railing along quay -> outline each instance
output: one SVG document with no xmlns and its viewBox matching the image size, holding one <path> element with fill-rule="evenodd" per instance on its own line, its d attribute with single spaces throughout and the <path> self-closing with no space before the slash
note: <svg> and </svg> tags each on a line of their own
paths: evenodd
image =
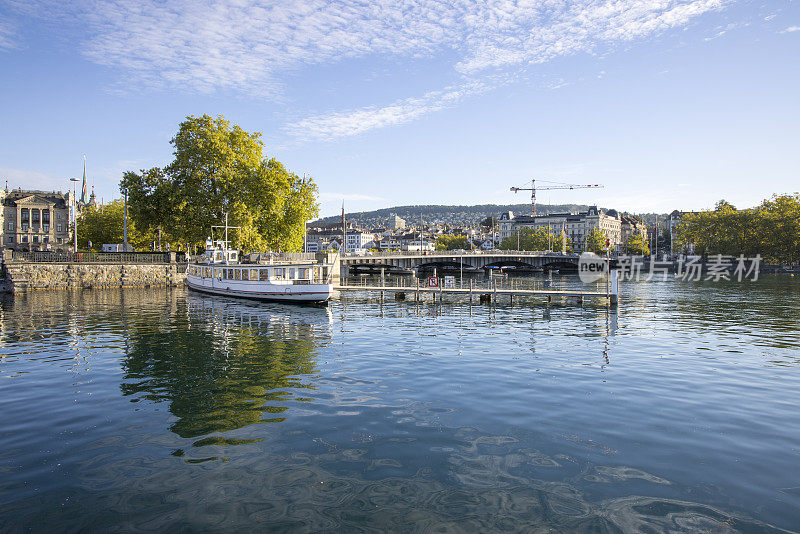
<svg viewBox="0 0 800 534">
<path fill-rule="evenodd" d="M 27 251 L 13 251 L 11 258 L 14 261 L 34 263 L 125 263 L 148 264 L 165 264 L 186 262 L 183 252 L 178 254 L 169 252 L 153 253 L 79 252 L 75 253 L 71 252 Z"/>
</svg>

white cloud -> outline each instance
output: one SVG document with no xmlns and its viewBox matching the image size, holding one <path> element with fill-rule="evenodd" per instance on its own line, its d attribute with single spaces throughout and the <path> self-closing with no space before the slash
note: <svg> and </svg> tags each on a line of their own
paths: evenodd
<svg viewBox="0 0 800 534">
<path fill-rule="evenodd" d="M 377 128 L 406 123 L 429 113 L 452 106 L 470 96 L 484 92 L 503 82 L 497 78 L 493 83 L 481 82 L 473 82 L 455 87 L 449 87 L 443 90 L 429 92 L 421 97 L 403 99 L 383 107 L 373 106 L 342 112 L 336 112 L 309 117 L 287 125 L 286 130 L 293 137 L 303 140 L 330 140 L 335 138 L 356 135 Z"/>
<path fill-rule="evenodd" d="M 0 51 L 7 49 L 12 49 L 18 47 L 14 39 L 15 31 L 14 27 L 9 21 L 0 20 Z"/>
<path fill-rule="evenodd" d="M 284 0 L 278 3 L 261 0 L 229 0 L 225 2 L 198 2 L 191 0 L 80 0 L 73 2 L 38 0 L 35 8 L 16 1 L 17 11 L 48 13 L 64 24 L 80 21 L 83 54 L 93 62 L 124 69 L 133 81 L 150 86 L 174 86 L 201 92 L 230 88 L 247 93 L 276 93 L 283 74 L 312 65 L 368 56 L 429 56 L 446 53 L 455 56 L 454 70 L 468 75 L 490 69 L 539 63 L 562 56 L 651 35 L 681 25 L 702 14 L 722 7 L 730 0 L 489 0 L 481 2 L 470 0 Z"/>
<path fill-rule="evenodd" d="M 301 137 L 332 138 L 405 122 L 450 105 L 473 93 L 472 85 L 498 74 L 510 74 L 520 69 L 571 54 L 605 52 L 620 43 L 645 38 L 685 24 L 702 14 L 723 8 L 730 0 L 447 0 L 283 0 L 275 3 L 262 0 L 229 0 L 222 2 L 143 0 L 40 0 L 28 3 L 11 0 L 20 16 L 47 13 L 62 26 L 76 24 L 81 52 L 91 61 L 121 70 L 120 88 L 171 88 L 200 93 L 229 90 L 245 94 L 280 98 L 286 77 L 314 65 L 368 57 L 415 59 L 422 56 L 447 60 L 452 87 L 385 105 L 314 116 L 289 125 L 288 130 Z"/>
<path fill-rule="evenodd" d="M 800 31 L 800 26 L 791 26 L 780 32 L 783 33 L 790 33 Z"/>
</svg>

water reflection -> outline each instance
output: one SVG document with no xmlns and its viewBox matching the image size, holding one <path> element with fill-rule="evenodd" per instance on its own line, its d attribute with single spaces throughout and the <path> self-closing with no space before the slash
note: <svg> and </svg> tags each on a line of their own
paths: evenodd
<svg viewBox="0 0 800 534">
<path fill-rule="evenodd" d="M 283 422 L 292 402 L 308 401 L 315 386 L 309 377 L 315 373 L 319 345 L 325 341 L 331 318 L 329 309 L 284 307 L 248 303 L 216 297 L 198 296 L 190 293 L 185 297 L 186 308 L 155 327 L 150 321 L 139 321 L 135 317 L 126 322 L 126 353 L 122 363 L 124 374 L 121 391 L 135 402 L 142 400 L 169 403 L 169 411 L 178 418 L 169 429 L 182 438 L 204 438 L 194 442 L 195 446 L 214 444 L 238 444 L 252 442 L 259 438 L 242 439 L 217 435 L 258 423 Z"/>
</svg>

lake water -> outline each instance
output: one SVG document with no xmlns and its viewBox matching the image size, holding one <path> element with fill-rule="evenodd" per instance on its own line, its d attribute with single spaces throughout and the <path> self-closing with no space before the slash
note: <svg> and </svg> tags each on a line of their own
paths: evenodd
<svg viewBox="0 0 800 534">
<path fill-rule="evenodd" d="M 0 532 L 202 530 L 466 532 L 541 530 L 600 532 L 682 531 L 763 532 L 800 529 L 800 279 L 765 277 L 756 282 L 647 282 L 623 284 L 619 309 L 591 305 L 524 303 L 472 306 L 465 302 L 401 302 L 350 292 L 326 308 L 307 308 L 203 296 L 179 288 L 38 293 L 3 298 L 0 331 Z M 577 284 L 576 280 L 560 276 L 555 284 Z"/>
</svg>

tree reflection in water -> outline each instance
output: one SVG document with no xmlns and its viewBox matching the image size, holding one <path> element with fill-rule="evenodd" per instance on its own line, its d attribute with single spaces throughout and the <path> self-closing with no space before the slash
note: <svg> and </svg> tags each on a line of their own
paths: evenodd
<svg viewBox="0 0 800 534">
<path fill-rule="evenodd" d="M 294 307 L 233 301 L 228 299 L 188 294 L 185 313 L 178 312 L 159 324 L 154 324 L 151 318 L 144 320 L 131 319 L 127 327 L 128 348 L 123 362 L 124 380 L 121 385 L 122 394 L 157 402 L 168 402 L 170 412 L 178 418 L 169 429 L 182 438 L 206 437 L 193 443 L 197 445 L 250 443 L 259 439 L 241 439 L 211 434 L 224 433 L 258 423 L 284 421 L 289 401 L 306 401 L 310 395 L 297 396 L 298 390 L 314 390 L 314 384 L 308 377 L 316 372 L 317 345 L 326 338 L 330 315 L 327 309 Z"/>
</svg>

